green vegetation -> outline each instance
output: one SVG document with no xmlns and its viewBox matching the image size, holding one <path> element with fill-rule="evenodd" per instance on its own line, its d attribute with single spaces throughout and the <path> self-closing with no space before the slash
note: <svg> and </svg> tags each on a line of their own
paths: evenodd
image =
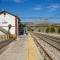
<svg viewBox="0 0 60 60">
<path fill-rule="evenodd" d="M 23 27 L 26 27 L 26 24 L 22 24 Z"/>
<path fill-rule="evenodd" d="M 50 30 L 49 26 L 46 30 L 46 32 L 47 34 Z"/>
<path fill-rule="evenodd" d="M 35 31 L 33 29 L 29 28 L 28 31 Z"/>
<path fill-rule="evenodd" d="M 29 28 L 26 30 L 30 31 L 34 31 L 34 29 Z"/>
<path fill-rule="evenodd" d="M 51 27 L 50 32 L 53 32 L 51 33 L 55 32 L 55 31 L 54 27 Z"/>
<path fill-rule="evenodd" d="M 48 27 L 46 30 L 47 33 L 51 32 L 51 33 L 55 32 L 55 31 L 54 27 Z"/>
</svg>

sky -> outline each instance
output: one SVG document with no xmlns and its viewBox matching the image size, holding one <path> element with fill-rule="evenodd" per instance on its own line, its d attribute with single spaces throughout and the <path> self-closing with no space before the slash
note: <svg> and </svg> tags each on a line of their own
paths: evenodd
<svg viewBox="0 0 60 60">
<path fill-rule="evenodd" d="M 0 0 L 0 11 L 1 11 L 5 9 L 7 11 L 12 13 L 20 17 L 22 21 L 24 22 L 24 21 L 29 21 L 30 22 L 30 21 L 36 21 L 37 22 L 38 21 L 39 22 L 40 20 L 46 20 L 46 19 L 53 22 L 57 22 L 60 23 L 60 0 Z M 35 19 L 36 17 L 42 17 L 38 19 Z M 30 17 L 28 20 L 27 17 Z M 31 19 L 32 18 L 32 19 Z M 39 21 L 38 21 L 39 20 Z"/>
</svg>

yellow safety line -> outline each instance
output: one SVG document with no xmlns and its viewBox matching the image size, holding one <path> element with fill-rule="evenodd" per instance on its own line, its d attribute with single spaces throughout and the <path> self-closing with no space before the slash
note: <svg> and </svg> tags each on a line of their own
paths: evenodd
<svg viewBox="0 0 60 60">
<path fill-rule="evenodd" d="M 26 60 L 28 60 L 29 56 L 28 55 L 28 48 L 26 48 Z"/>
</svg>

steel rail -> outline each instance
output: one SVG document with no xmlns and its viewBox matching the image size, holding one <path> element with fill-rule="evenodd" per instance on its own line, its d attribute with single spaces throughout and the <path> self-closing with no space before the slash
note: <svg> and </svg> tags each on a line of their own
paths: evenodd
<svg viewBox="0 0 60 60">
<path fill-rule="evenodd" d="M 60 51 L 60 48 L 57 47 L 46 41 L 44 38 L 40 37 L 42 35 L 40 35 L 36 33 L 33 34 L 35 35 L 39 38 L 47 43 L 52 46 L 59 51 Z M 43 35 L 43 37 L 44 37 L 44 36 Z"/>
<path fill-rule="evenodd" d="M 32 34 L 31 34 L 34 40 L 34 41 L 40 52 L 43 56 L 44 58 L 44 60 L 53 60 L 47 52 L 40 44 L 35 37 L 34 38 Z"/>
<path fill-rule="evenodd" d="M 60 44 L 60 38 L 59 37 L 55 37 L 47 35 L 42 34 L 40 34 L 46 38 L 48 38 Z"/>
</svg>

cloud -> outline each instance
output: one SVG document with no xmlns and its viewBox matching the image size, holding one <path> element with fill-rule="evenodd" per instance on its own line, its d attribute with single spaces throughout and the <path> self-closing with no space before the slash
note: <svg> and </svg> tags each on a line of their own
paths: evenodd
<svg viewBox="0 0 60 60">
<path fill-rule="evenodd" d="M 47 7 L 50 11 L 54 11 L 58 9 L 59 7 L 60 9 L 60 5 L 56 4 L 52 4 L 54 5 L 50 5 Z"/>
<path fill-rule="evenodd" d="M 51 4 L 47 6 L 37 5 L 33 7 L 33 10 L 38 11 L 44 10 L 48 12 L 52 12 L 58 10 L 60 8 L 60 4 Z"/>
<path fill-rule="evenodd" d="M 10 2 L 19 3 L 27 1 L 25 0 L 2 0 L 2 2 Z"/>
<path fill-rule="evenodd" d="M 0 0 L 3 2 L 9 2 L 13 0 L 11 0 Z"/>
<path fill-rule="evenodd" d="M 39 7 L 36 7 L 32 9 L 36 10 L 41 10 L 41 8 Z"/>
<path fill-rule="evenodd" d="M 19 3 L 27 1 L 28 0 L 12 0 L 16 3 Z"/>
<path fill-rule="evenodd" d="M 23 0 L 14 0 L 15 3 L 19 3 Z"/>
<path fill-rule="evenodd" d="M 40 11 L 42 9 L 40 5 L 38 5 L 34 7 L 33 10 Z"/>
</svg>

